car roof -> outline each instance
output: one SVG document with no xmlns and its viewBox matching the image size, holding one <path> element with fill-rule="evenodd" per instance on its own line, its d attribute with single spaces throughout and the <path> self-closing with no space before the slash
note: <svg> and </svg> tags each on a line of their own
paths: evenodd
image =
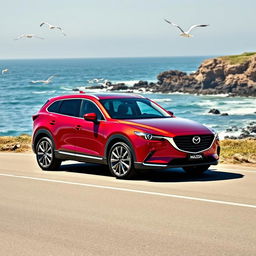
<svg viewBox="0 0 256 256">
<path fill-rule="evenodd" d="M 77 94 L 72 94 L 55 97 L 50 100 L 58 100 L 72 98 L 77 98 L 94 99 L 98 100 L 107 99 L 112 99 L 129 98 L 144 98 L 143 96 L 135 94 L 117 93 L 104 93 L 98 94 L 84 93 L 81 93 Z"/>
</svg>

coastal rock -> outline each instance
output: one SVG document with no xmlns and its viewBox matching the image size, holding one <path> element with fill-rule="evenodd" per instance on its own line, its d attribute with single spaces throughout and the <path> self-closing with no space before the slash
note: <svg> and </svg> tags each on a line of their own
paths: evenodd
<svg viewBox="0 0 256 256">
<path fill-rule="evenodd" d="M 248 126 L 247 129 L 250 133 L 256 133 L 256 125 L 251 125 L 253 126 Z"/>
<path fill-rule="evenodd" d="M 230 133 L 231 135 L 227 135 L 223 138 L 228 139 L 256 139 L 256 122 L 250 122 L 249 125 L 246 126 L 242 128 L 238 128 L 237 126 L 233 126 L 230 128 L 226 129 L 226 132 Z M 241 133 L 237 136 L 232 135 L 233 131 L 234 132 L 238 132 Z"/>
<path fill-rule="evenodd" d="M 118 83 L 116 84 L 111 84 L 111 86 L 110 91 L 123 90 L 127 90 L 128 88 L 127 84 L 126 86 L 125 83 Z"/>
<path fill-rule="evenodd" d="M 245 54 L 234 56 L 227 56 L 209 59 L 205 60 L 199 67 L 195 73 L 188 74 L 177 70 L 171 70 L 160 73 L 157 77 L 158 81 L 158 86 L 153 87 L 155 92 L 161 92 L 165 93 L 170 92 L 178 92 L 198 94 L 227 94 L 231 96 L 252 96 L 256 97 L 256 53 L 243 53 Z"/>
<path fill-rule="evenodd" d="M 133 87 L 135 88 L 146 87 L 144 88 L 148 87 L 148 83 L 149 82 L 145 81 L 140 80 L 137 84 L 136 82 Z"/>
<path fill-rule="evenodd" d="M 220 114 L 220 111 L 217 109 L 209 109 L 211 110 L 207 113 L 217 114 Z"/>
<path fill-rule="evenodd" d="M 167 71 L 160 73 L 157 77 L 159 86 L 158 89 L 159 91 L 164 93 L 171 92 L 177 92 L 175 91 L 182 92 L 186 92 L 195 93 L 195 88 L 191 86 L 196 83 L 196 80 L 191 76 L 184 72 L 179 71 L 175 70 L 169 70 L 171 71 Z"/>
</svg>

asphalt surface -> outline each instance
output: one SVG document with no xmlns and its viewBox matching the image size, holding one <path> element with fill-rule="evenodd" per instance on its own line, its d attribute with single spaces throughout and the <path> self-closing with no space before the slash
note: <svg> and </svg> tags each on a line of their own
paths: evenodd
<svg viewBox="0 0 256 256">
<path fill-rule="evenodd" d="M 64 162 L 60 171 L 46 172 L 39 169 L 32 154 L 23 154 L 1 153 L 0 158 L 0 255 L 34 255 L 66 255 L 70 256 L 81 255 L 134 255 L 177 255 L 182 256 L 215 255 L 256 255 L 256 168 L 222 165 L 216 166 L 199 178 L 188 177 L 181 169 L 171 169 L 163 171 L 152 171 L 142 174 L 135 180 L 118 180 L 110 176 L 104 167 L 97 165 L 89 165 L 71 162 Z"/>
</svg>

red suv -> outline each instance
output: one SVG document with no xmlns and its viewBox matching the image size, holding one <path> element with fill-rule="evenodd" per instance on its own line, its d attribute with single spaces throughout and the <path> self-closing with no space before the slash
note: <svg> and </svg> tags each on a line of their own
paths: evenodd
<svg viewBox="0 0 256 256">
<path fill-rule="evenodd" d="M 170 112 L 164 109 L 154 102 L 142 96 L 122 94 L 81 94 L 56 97 L 47 101 L 37 114 L 33 116 L 33 148 L 39 166 L 44 170 L 57 169 L 63 160 L 75 160 L 85 162 L 107 164 L 112 174 L 118 178 L 130 178 L 135 174 L 137 169 L 181 167 L 190 174 L 200 174 L 207 170 L 210 165 L 217 165 L 220 150 L 218 137 L 216 133 L 203 125 L 193 121 L 176 117 Z"/>
</svg>

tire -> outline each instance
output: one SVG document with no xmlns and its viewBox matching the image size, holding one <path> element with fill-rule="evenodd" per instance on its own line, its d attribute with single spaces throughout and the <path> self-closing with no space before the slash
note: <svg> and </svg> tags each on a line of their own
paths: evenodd
<svg viewBox="0 0 256 256">
<path fill-rule="evenodd" d="M 61 160 L 57 159 L 55 156 L 54 152 L 54 148 L 52 140 L 48 137 L 44 137 L 40 139 L 36 145 L 36 156 L 37 162 L 39 166 L 42 170 L 58 170 L 61 164 Z"/>
<path fill-rule="evenodd" d="M 183 167 L 183 168 L 186 173 L 192 176 L 199 176 L 205 172 L 206 171 L 207 171 L 210 166 L 211 165 L 201 165 L 203 166 L 199 166 Z"/>
<path fill-rule="evenodd" d="M 116 142 L 111 148 L 108 154 L 108 163 L 109 169 L 113 176 L 114 176 L 119 179 L 129 179 L 135 176 L 136 176 L 136 172 L 134 168 L 134 162 L 132 153 L 131 149 L 126 143 L 122 142 Z"/>
</svg>

